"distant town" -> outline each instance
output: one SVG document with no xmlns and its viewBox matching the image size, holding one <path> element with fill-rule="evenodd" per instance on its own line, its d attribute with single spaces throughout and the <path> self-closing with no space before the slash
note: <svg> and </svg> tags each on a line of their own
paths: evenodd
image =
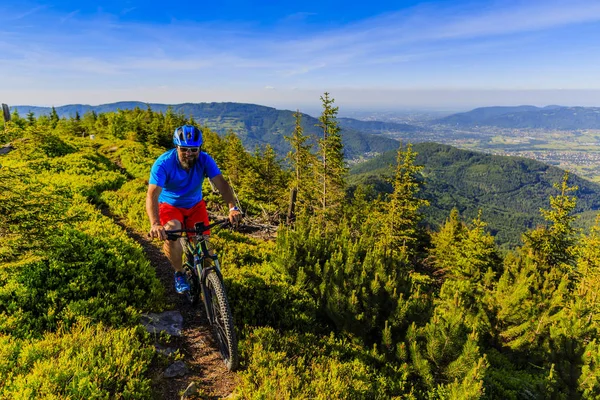
<svg viewBox="0 0 600 400">
<path fill-rule="evenodd" d="M 568 130 L 533 128 L 504 128 L 492 126 L 455 127 L 436 123 L 436 119 L 447 115 L 442 113 L 426 112 L 408 112 L 387 113 L 381 112 L 370 114 L 354 115 L 364 121 L 380 121 L 400 123 L 408 123 L 422 128 L 421 132 L 414 133 L 398 132 L 382 132 L 386 135 L 405 142 L 427 142 L 431 141 L 496 155 L 525 157 L 563 168 L 593 181 L 600 182 L 600 129 L 576 129 Z"/>
</svg>

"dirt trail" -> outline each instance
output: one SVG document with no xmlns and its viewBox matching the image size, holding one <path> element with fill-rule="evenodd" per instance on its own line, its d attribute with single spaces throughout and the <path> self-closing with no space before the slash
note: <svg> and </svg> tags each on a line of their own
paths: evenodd
<svg viewBox="0 0 600 400">
<path fill-rule="evenodd" d="M 179 378 L 158 378 L 164 367 L 156 371 L 157 378 L 154 385 L 154 389 L 160 399 L 171 400 L 180 399 L 183 392 L 191 382 L 195 382 L 201 394 L 198 398 L 207 399 L 221 399 L 230 396 L 236 386 L 238 378 L 236 374 L 228 371 L 223 362 L 208 324 L 202 302 L 193 307 L 184 296 L 177 294 L 174 288 L 173 271 L 168 260 L 159 248 L 160 242 L 151 242 L 145 234 L 134 231 L 126 225 L 116 216 L 111 214 L 107 207 L 103 207 L 102 212 L 111 218 L 127 232 L 130 237 L 142 246 L 148 258 L 156 270 L 157 277 L 164 284 L 167 301 L 174 305 L 174 309 L 180 311 L 184 319 L 184 325 L 181 338 L 176 338 L 168 346 L 179 349 L 189 370 L 186 376 Z"/>
</svg>

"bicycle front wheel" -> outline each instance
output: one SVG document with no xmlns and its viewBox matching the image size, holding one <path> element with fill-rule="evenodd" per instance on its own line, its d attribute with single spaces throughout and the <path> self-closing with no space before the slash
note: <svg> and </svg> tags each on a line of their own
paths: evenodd
<svg viewBox="0 0 600 400">
<path fill-rule="evenodd" d="M 222 281 L 214 270 L 208 273 L 206 281 L 208 295 L 206 299 L 208 307 L 211 309 L 214 317 L 213 327 L 215 331 L 221 354 L 228 370 L 233 371 L 238 367 L 238 345 L 236 335 L 234 329 L 233 319 L 231 311 Z"/>
</svg>

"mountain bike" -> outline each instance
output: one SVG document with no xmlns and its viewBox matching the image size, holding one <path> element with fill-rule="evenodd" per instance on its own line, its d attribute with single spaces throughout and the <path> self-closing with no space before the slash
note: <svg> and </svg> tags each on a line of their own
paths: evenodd
<svg viewBox="0 0 600 400">
<path fill-rule="evenodd" d="M 168 240 L 181 240 L 185 258 L 183 268 L 191 289 L 185 293 L 192 305 L 196 305 L 201 295 L 209 322 L 215 331 L 221 355 L 228 370 L 233 371 L 238 367 L 238 344 L 235 332 L 232 314 L 226 294 L 217 254 L 210 254 L 208 241 L 202 233 L 216 226 L 223 228 L 229 225 L 229 220 L 222 220 L 206 226 L 201 222 L 195 224 L 194 229 L 165 230 Z M 196 236 L 189 236 L 192 232 Z"/>
</svg>

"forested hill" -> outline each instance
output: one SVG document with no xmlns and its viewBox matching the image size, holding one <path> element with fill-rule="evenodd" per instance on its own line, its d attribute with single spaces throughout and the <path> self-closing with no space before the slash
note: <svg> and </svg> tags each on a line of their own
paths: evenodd
<svg viewBox="0 0 600 400">
<path fill-rule="evenodd" d="M 215 229 L 210 239 L 217 252 L 238 338 L 242 368 L 234 373 L 223 371 L 216 347 L 218 331 L 211 340 L 203 335 L 211 330 L 203 323 L 204 307 L 193 309 L 174 291 L 172 270 L 155 256 L 162 243 L 143 240 L 151 226 L 146 211 L 149 170 L 157 158 L 172 146 L 170 133 L 189 119 L 184 115 L 138 109 L 61 119 L 56 114 L 40 117 L 15 115 L 6 123 L 0 119 L 0 144 L 6 143 L 0 162 L 0 399 L 179 399 L 186 387 L 198 389 L 194 397 L 259 399 L 454 399 L 469 400 L 598 399 L 600 388 L 600 223 L 581 233 L 573 227 L 573 211 L 597 208 L 598 186 L 531 160 L 484 155 L 435 144 L 416 144 L 355 168 L 351 178 L 381 185 L 389 164 L 400 163 L 392 174 L 393 193 L 382 197 L 348 185 L 341 135 L 337 129 L 334 102 L 324 94 L 322 116 L 329 134 L 312 153 L 300 128 L 289 134 L 294 149 L 284 169 L 269 145 L 259 152 L 245 152 L 239 136 L 231 132 L 223 137 L 205 128 L 205 146 L 234 190 L 245 213 L 244 228 L 265 227 L 266 231 L 249 233 Z M 175 338 L 140 325 L 164 310 L 181 311 L 184 327 Z M 499 249 L 485 224 L 491 225 L 498 239 L 513 242 L 541 208 L 545 208 L 543 224 L 525 232 L 520 249 Z M 215 220 L 229 208 L 205 179 L 203 198 Z M 447 220 L 437 231 L 423 226 L 423 211 L 428 219 Z M 187 371 L 185 377 L 167 378 L 176 364 Z M 297 194 L 293 216 L 287 218 L 291 189 Z M 442 212 L 458 205 L 464 214 Z M 483 210 L 482 218 L 471 219 L 478 208 Z M 226 384 L 215 385 L 219 376 L 227 378 Z"/>
<path fill-rule="evenodd" d="M 532 128 L 565 130 L 588 129 L 600 129 L 600 108 L 594 107 L 573 107 L 551 106 L 540 108 L 532 106 L 521 106 L 517 107 L 488 107 L 475 109 L 469 112 L 454 114 L 434 121 L 435 123 L 460 127 L 493 126 L 505 128 Z"/>
<path fill-rule="evenodd" d="M 99 106 L 81 105 L 67 105 L 54 108 L 60 117 L 74 117 L 77 113 L 81 116 L 88 112 L 104 113 L 137 108 L 144 110 L 150 107 L 154 111 L 166 113 L 170 106 L 173 112 L 193 117 L 195 121 L 222 135 L 231 129 L 240 137 L 245 147 L 251 150 L 257 145 L 270 144 L 282 156 L 289 152 L 289 146 L 283 137 L 294 131 L 294 119 L 292 111 L 245 103 L 187 103 L 174 105 L 134 102 L 118 102 Z M 372 135 L 384 132 L 401 132 L 409 134 L 420 131 L 420 128 L 405 124 L 365 122 L 348 118 L 339 119 L 346 158 L 350 159 L 360 157 L 366 153 L 375 152 L 380 153 L 397 146 L 397 142 L 387 137 Z M 316 118 L 303 113 L 302 118 L 302 126 L 305 132 L 319 137 L 322 133 L 316 125 L 320 122 Z M 17 110 L 22 117 L 32 111 L 37 116 L 51 113 L 51 107 L 15 106 L 12 110 Z"/>
<path fill-rule="evenodd" d="M 466 219 L 474 219 L 481 208 L 482 219 L 487 222 L 499 243 L 514 245 L 518 243 L 523 232 L 543 221 L 539 212 L 540 207 L 549 208 L 549 196 L 557 194 L 552 184 L 561 180 L 564 170 L 525 158 L 492 155 L 459 149 L 445 145 L 433 143 L 418 143 L 413 145 L 413 150 L 418 153 L 416 163 L 424 166 L 422 173 L 425 183 L 422 196 L 430 201 L 431 206 L 423 209 L 428 221 L 434 225 L 439 225 L 446 219 L 452 207 L 456 207 Z M 385 179 L 394 173 L 396 150 L 390 151 L 352 168 L 350 180 L 353 184 L 363 183 L 374 185 L 377 191 L 391 192 L 391 184 Z M 600 185 L 585 180 L 575 175 L 570 175 L 570 182 L 580 188 L 577 192 L 578 204 L 577 212 L 581 212 L 600 209 Z"/>
</svg>

